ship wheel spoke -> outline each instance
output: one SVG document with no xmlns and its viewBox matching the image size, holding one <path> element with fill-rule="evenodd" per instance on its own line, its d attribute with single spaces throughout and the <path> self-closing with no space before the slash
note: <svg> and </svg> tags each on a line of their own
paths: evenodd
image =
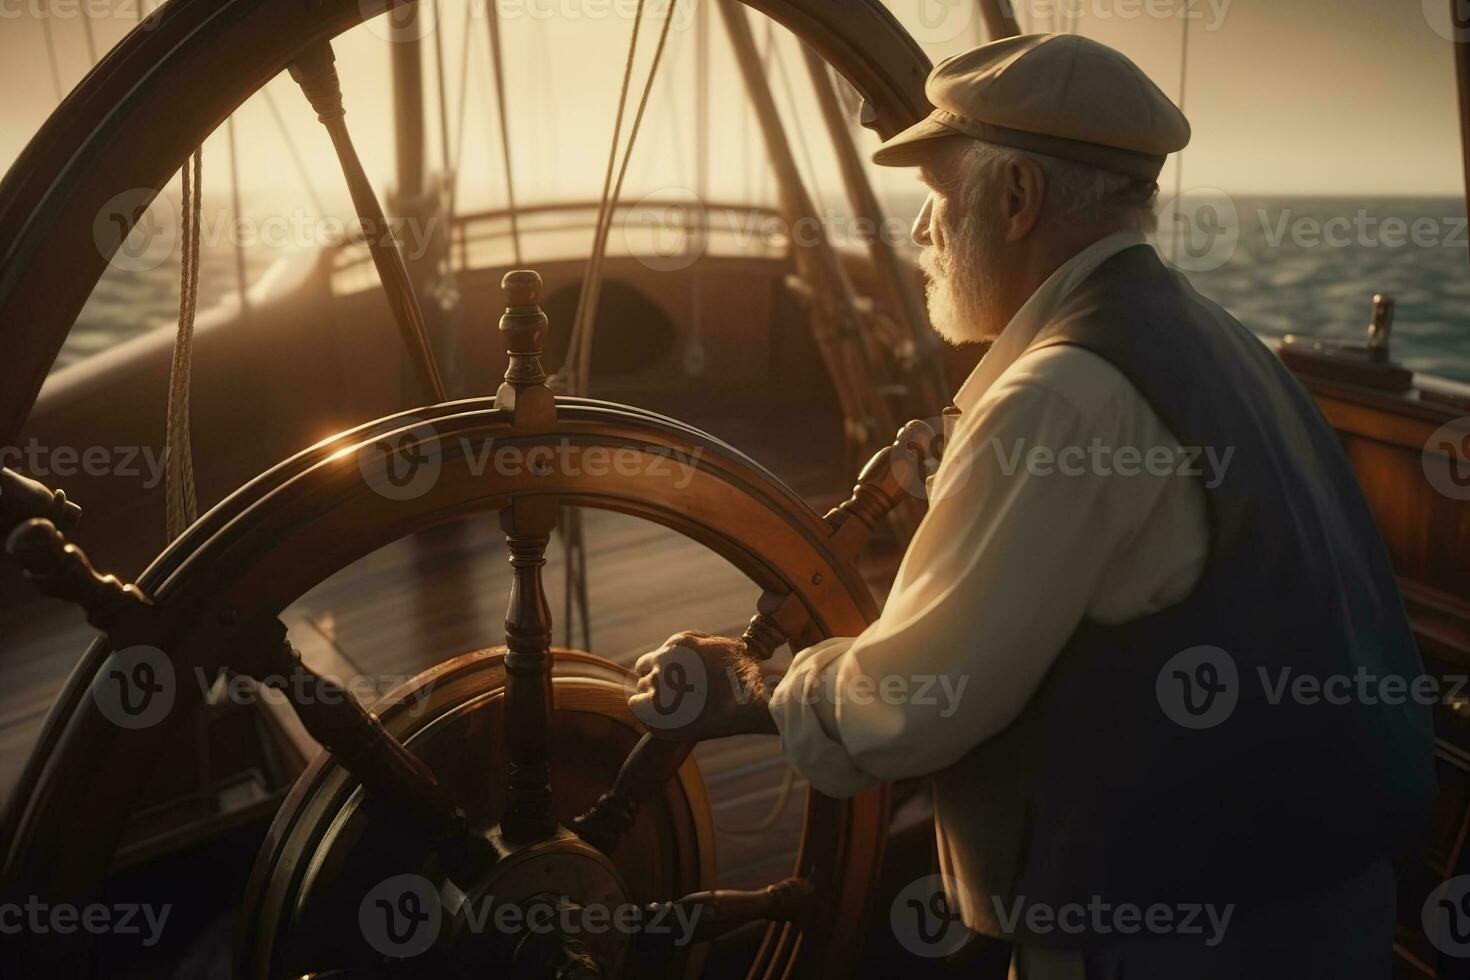
<svg viewBox="0 0 1470 980">
<path fill-rule="evenodd" d="M 282 693 L 308 733 L 365 787 L 373 800 L 388 805 L 417 827 L 450 869 L 466 868 L 469 862 L 494 861 L 488 842 L 471 834 L 465 813 L 428 767 L 385 729 L 374 713 L 363 707 L 344 686 L 307 666 L 287 638 L 286 626 L 274 618 L 244 627 L 232 640 L 229 659 L 234 670 Z M 34 517 L 21 523 L 8 535 L 7 550 L 20 563 L 28 580 L 42 593 L 74 603 L 85 611 L 91 624 L 106 632 L 115 650 L 152 642 L 163 630 L 164 613 L 141 589 L 97 572 L 79 547 L 69 542 L 51 519 Z M 33 493 L 34 507 L 64 505 L 64 498 L 52 499 Z"/>
<path fill-rule="evenodd" d="M 749 924 L 757 922 L 780 922 L 807 923 L 812 921 L 819 902 L 817 889 L 808 878 L 790 877 L 759 890 L 747 891 L 721 889 L 697 892 L 671 902 L 649 904 L 644 908 L 641 928 L 635 941 L 640 951 L 667 951 L 683 945 L 713 941 Z"/>
<path fill-rule="evenodd" d="M 552 497 L 520 497 L 500 513 L 513 571 L 505 625 L 505 680 L 504 739 L 509 760 L 509 783 L 500 827 L 507 840 L 518 843 L 547 838 L 555 831 L 548 751 L 552 704 L 551 616 L 542 580 L 546 549 L 560 509 L 560 501 Z"/>
<path fill-rule="evenodd" d="M 611 853 L 634 823 L 642 807 L 658 795 L 692 753 L 696 742 L 645 734 L 630 752 L 620 769 L 611 787 L 587 812 L 573 819 L 572 830 L 605 854 Z M 757 603 L 758 610 L 741 637 L 747 652 L 758 660 L 765 661 L 790 637 L 803 637 L 810 633 L 812 626 L 804 607 L 789 594 L 766 592 Z"/>
<path fill-rule="evenodd" d="M 282 693 L 308 733 L 363 785 L 373 800 L 388 805 L 416 826 L 450 869 L 466 868 L 472 859 L 479 863 L 494 859 L 487 843 L 472 833 L 465 813 L 430 768 L 387 731 L 374 713 L 360 704 L 337 680 L 320 674 L 304 663 L 298 650 L 288 640 L 284 624 L 275 619 L 260 628 L 246 631 L 236 643 L 236 662 L 246 668 L 239 671 Z"/>
<path fill-rule="evenodd" d="M 374 264 L 386 293 L 394 319 L 424 383 L 436 402 L 447 401 L 447 395 L 433 355 L 423 314 L 394 235 L 358 156 L 346 124 L 343 95 L 330 42 L 323 41 L 306 48 L 289 67 L 290 76 L 298 83 L 329 135 L 337 155 Z"/>
<path fill-rule="evenodd" d="M 851 496 L 825 516 L 832 530 L 834 551 L 856 558 L 876 526 L 922 484 L 927 464 L 936 462 L 943 445 L 927 423 L 914 420 L 900 430 L 894 443 L 876 454 L 863 469 Z M 655 797 L 691 755 L 695 743 L 645 734 L 623 763 L 611 788 L 586 812 L 573 820 L 572 829 L 582 838 L 608 855 L 633 825 L 641 808 Z M 768 660 L 781 645 L 790 641 L 803 645 L 822 638 L 801 601 L 793 593 L 766 591 L 757 602 L 757 611 L 741 637 L 748 654 L 761 661 Z"/>
</svg>

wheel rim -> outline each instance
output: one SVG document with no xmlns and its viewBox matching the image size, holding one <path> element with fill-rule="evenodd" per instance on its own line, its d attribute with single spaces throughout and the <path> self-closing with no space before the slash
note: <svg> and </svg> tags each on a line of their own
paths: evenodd
<svg viewBox="0 0 1470 980">
<path fill-rule="evenodd" d="M 242 946 L 237 977 L 263 978 L 303 975 L 308 967 L 292 949 L 300 939 L 315 947 L 321 921 L 302 926 L 308 894 L 322 890 L 308 879 L 308 871 L 334 862 L 333 843 L 347 833 L 342 817 L 357 818 L 363 793 L 352 775 L 324 754 L 307 768 L 278 813 L 257 860 L 245 904 L 242 934 L 259 938 Z M 655 835 L 645 826 L 641 839 L 628 841 L 620 851 L 634 850 L 639 859 L 630 870 L 640 872 L 642 901 L 714 887 L 713 829 L 706 791 L 696 765 L 687 762 L 658 802 Z M 423 758 L 424 734 L 452 744 L 451 753 L 464 754 L 466 740 L 444 732 L 444 719 L 496 704 L 503 695 L 503 647 L 453 659 L 402 685 L 379 702 L 377 712 L 388 729 Z M 623 738 L 606 752 L 616 766 L 642 730 L 626 707 L 623 668 L 580 651 L 557 649 L 556 688 L 560 715 L 593 715 L 619 729 Z M 685 955 L 668 964 L 663 976 L 696 975 L 704 957 Z M 592 803 L 595 798 L 570 799 L 560 789 L 557 796 L 568 818 Z M 673 853 L 665 860 L 651 844 L 665 838 Z M 373 848 L 355 840 L 351 850 L 373 854 Z M 479 769 L 480 759 L 460 761 L 460 768 Z M 447 767 L 430 757 L 431 767 L 443 777 Z M 495 731 L 497 719 L 489 719 L 479 730 Z M 491 778 L 484 783 L 491 792 L 500 788 Z M 347 863 L 345 856 L 336 855 L 338 867 Z M 382 878 L 381 869 L 368 877 Z"/>
<path fill-rule="evenodd" d="M 857 570 L 828 551 L 826 525 L 795 494 L 739 452 L 687 426 L 641 411 L 580 400 L 559 403 L 557 423 L 544 432 L 515 431 L 509 414 L 479 400 L 442 405 L 319 444 L 225 501 L 165 553 L 139 582 L 171 614 L 161 644 L 171 651 L 177 676 L 219 669 L 232 632 L 240 623 L 277 614 L 314 584 L 382 544 L 477 511 L 501 508 L 516 494 L 552 494 L 570 503 L 631 513 L 679 531 L 724 556 L 763 588 L 779 587 L 799 595 L 825 635 L 857 635 L 876 614 L 876 606 Z M 78 672 L 59 703 L 73 708 L 28 770 L 29 804 L 16 818 L 4 876 L 8 886 L 44 896 L 92 895 L 106 873 L 107 861 L 152 757 L 198 693 L 196 685 L 183 685 L 166 723 L 125 732 L 108 722 L 87 692 L 90 676 Z M 886 825 L 887 791 L 876 790 L 846 802 L 811 794 L 796 871 L 821 883 L 833 905 L 821 926 L 804 936 L 792 927 L 772 927 L 751 973 L 769 977 L 820 965 L 830 969 L 857 955 L 866 901 L 878 868 Z M 482 438 L 525 449 L 562 444 L 634 451 L 647 461 L 681 458 L 688 467 L 683 488 L 664 472 L 624 477 L 555 471 L 548 475 L 470 472 L 466 448 Z M 440 473 L 431 487 L 410 500 L 389 500 L 373 488 L 383 463 L 373 448 L 379 437 L 411 436 L 419 450 L 439 446 Z M 30 952 L 39 964 L 74 963 L 75 947 L 37 936 Z M 89 655 L 88 662 L 104 667 L 110 654 L 99 645 Z"/>
</svg>

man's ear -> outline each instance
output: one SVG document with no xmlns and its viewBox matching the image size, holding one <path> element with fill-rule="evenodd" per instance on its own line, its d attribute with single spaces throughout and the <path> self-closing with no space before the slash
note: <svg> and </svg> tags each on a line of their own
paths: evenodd
<svg viewBox="0 0 1470 980">
<path fill-rule="evenodd" d="M 1003 170 L 1004 215 L 1007 225 L 1007 242 L 1019 241 L 1029 236 L 1041 218 L 1046 189 L 1046 177 L 1044 171 L 1035 161 L 1022 157 L 1006 163 Z"/>
</svg>

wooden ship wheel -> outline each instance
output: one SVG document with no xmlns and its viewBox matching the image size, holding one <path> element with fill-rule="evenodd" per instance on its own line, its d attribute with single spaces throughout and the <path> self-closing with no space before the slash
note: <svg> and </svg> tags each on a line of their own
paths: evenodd
<svg viewBox="0 0 1470 980">
<path fill-rule="evenodd" d="M 624 406 L 552 396 L 539 363 L 545 318 L 535 303 L 539 277 L 523 271 L 507 276 L 510 372 L 495 399 L 456 402 L 376 422 L 322 443 L 261 477 L 196 523 L 133 587 L 97 574 L 57 528 L 54 498 L 37 494 L 42 511 L 13 530 L 7 547 L 42 591 L 78 602 L 107 637 L 88 654 L 11 839 L 5 871 L 6 886 L 45 896 L 92 895 L 148 765 L 203 691 L 181 679 L 227 672 L 281 688 L 309 733 L 330 750 L 301 777 L 271 829 L 252 876 L 240 976 L 375 975 L 397 959 L 419 958 L 414 973 L 477 974 L 494 965 L 528 976 L 671 975 L 695 967 L 685 946 L 761 919 L 774 921 L 751 975 L 851 967 L 886 831 L 886 795 L 878 789 L 846 802 L 811 797 L 798 865 L 791 876 L 759 892 L 712 892 L 707 802 L 687 743 L 644 736 L 627 711 L 625 671 L 586 652 L 551 649 L 551 621 L 540 579 L 545 549 L 562 504 L 612 509 L 662 523 L 714 549 L 766 588 L 745 640 L 761 656 L 783 643 L 859 631 L 877 612 L 853 561 L 872 527 L 920 481 L 936 435 L 915 422 L 864 471 L 852 497 L 823 520 L 741 453 L 680 423 Z M 310 586 L 380 544 L 478 509 L 499 511 L 514 571 L 503 646 L 449 660 L 393 692 L 371 713 L 300 662 L 275 615 Z M 568 915 L 591 909 L 641 908 L 643 925 L 594 935 L 485 926 L 493 901 Z M 40 935 L 24 953 L 29 975 L 75 967 L 75 939 Z M 487 443 L 526 463 L 477 473 L 465 448 Z M 590 452 L 618 453 L 624 464 L 608 477 L 557 460 Z M 680 915 L 698 926 L 677 945 L 651 923 Z M 693 467 L 687 487 L 669 462 Z"/>
<path fill-rule="evenodd" d="M 855 562 L 866 537 L 888 512 L 910 501 L 940 443 L 926 424 L 912 423 L 864 470 L 851 498 L 823 518 L 762 467 L 723 442 L 678 421 L 628 406 L 553 395 L 540 362 L 546 326 L 535 272 L 507 275 L 504 332 L 510 367 L 495 397 L 448 402 L 401 257 L 389 241 L 372 252 L 427 406 L 366 424 L 317 444 L 254 479 L 187 528 L 133 585 L 99 573 L 66 537 L 77 508 L 63 497 L 6 470 L 3 513 L 8 551 L 42 592 L 77 603 L 101 632 L 54 707 L 4 820 L 3 894 L 82 904 L 103 892 L 118 837 L 153 763 L 206 694 L 193 676 L 279 689 L 308 733 L 328 749 L 302 774 L 274 821 L 251 875 L 235 970 L 241 977 L 485 975 L 583 977 L 694 975 L 705 965 L 705 941 L 752 923 L 769 922 L 748 975 L 773 977 L 854 969 L 887 829 L 887 791 L 878 788 L 846 802 L 810 795 L 796 867 L 762 891 L 714 891 L 709 805 L 688 743 L 649 737 L 628 711 L 625 671 L 590 652 L 555 648 L 541 576 L 547 544 L 564 506 L 609 509 L 660 523 L 714 550 L 762 589 L 745 641 L 759 655 L 861 630 L 878 610 Z M 117 47 L 61 107 L 0 189 L 0 332 L 10 353 L 0 386 L 0 428 L 13 439 L 106 257 L 93 244 L 101 204 L 137 187 L 156 193 L 207 132 L 268 78 L 288 67 L 331 134 L 360 216 L 372 228 L 384 220 L 352 145 L 329 39 L 386 6 L 354 0 L 173 0 Z M 300 661 L 279 614 L 326 577 L 382 545 L 476 512 L 499 512 L 514 572 L 503 645 L 450 658 L 389 694 L 370 711 Z M 834 8 L 817 0 L 751 3 L 800 35 L 868 97 L 871 125 L 886 137 L 921 114 L 925 58 L 876 0 Z M 6 962 L 27 977 L 104 973 L 79 935 L 29 934 Z M 467 465 L 468 446 L 507 448 L 525 465 L 482 469 Z M 588 451 L 615 455 L 627 464 L 601 476 L 557 462 Z M 618 929 L 566 928 L 596 910 L 633 910 Z M 495 918 L 494 904 L 519 910 L 512 926 Z M 656 925 L 688 921 L 683 935 Z"/>
</svg>

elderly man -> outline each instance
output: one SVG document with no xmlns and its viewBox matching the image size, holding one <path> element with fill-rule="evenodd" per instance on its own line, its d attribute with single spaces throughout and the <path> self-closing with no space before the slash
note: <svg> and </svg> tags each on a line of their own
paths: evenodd
<svg viewBox="0 0 1470 980">
<path fill-rule="evenodd" d="M 686 632 L 642 659 L 633 707 L 643 715 L 676 648 L 701 661 L 711 688 L 702 718 L 677 737 L 779 732 L 786 757 L 821 793 L 847 797 L 880 780 L 931 777 L 940 864 L 949 905 L 970 930 L 1014 940 L 1013 976 L 1038 980 L 1258 980 L 1271 977 L 1388 978 L 1394 909 L 1390 850 L 1421 825 L 1434 790 L 1427 707 L 1383 694 L 1421 672 L 1384 547 L 1337 441 L 1307 393 L 1245 328 L 1164 265 L 1146 240 L 1165 157 L 1187 145 L 1191 128 L 1177 107 L 1124 55 L 1080 36 L 1032 35 L 984 45 L 939 64 L 927 85 L 934 113 L 878 150 L 877 164 L 916 167 L 930 193 L 916 224 L 935 329 L 952 342 L 995 341 L 954 399 L 962 414 L 931 487 L 929 513 L 914 537 L 881 617 L 858 638 L 834 638 L 797 653 L 788 674 L 770 691 L 737 640 Z M 948 691 L 950 697 L 873 698 L 873 690 Z"/>
</svg>

